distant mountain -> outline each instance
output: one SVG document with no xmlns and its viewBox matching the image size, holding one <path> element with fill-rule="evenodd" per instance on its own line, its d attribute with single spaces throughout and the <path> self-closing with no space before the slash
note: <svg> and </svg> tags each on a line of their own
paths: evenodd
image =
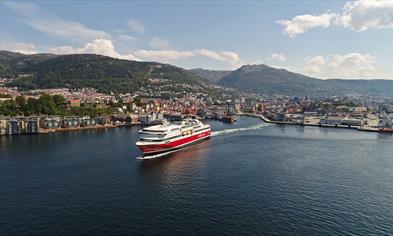
<svg viewBox="0 0 393 236">
<path fill-rule="evenodd" d="M 352 80 L 332 79 L 327 80 L 322 80 L 330 87 L 330 91 L 335 91 L 338 93 L 346 93 L 353 92 L 370 95 L 381 96 L 393 97 L 393 80 Z"/>
<path fill-rule="evenodd" d="M 19 53 L 7 51 L 0 50 L 0 76 L 7 76 L 12 75 L 19 72 L 25 68 L 31 66 L 35 65 L 44 61 L 50 59 L 57 57 L 57 55 L 44 53 L 45 54 L 39 54 L 27 55 Z"/>
<path fill-rule="evenodd" d="M 251 92 L 263 94 L 274 94 L 302 96 L 309 95 L 339 95 L 351 93 L 358 93 L 371 95 L 392 96 L 393 94 L 393 81 L 387 80 L 338 80 L 340 79 L 323 80 L 310 77 L 300 74 L 291 72 L 284 69 L 279 69 L 267 66 L 268 65 L 245 65 L 238 69 L 221 78 L 217 83 L 223 86 L 232 87 Z"/>
<path fill-rule="evenodd" d="M 172 85 L 178 83 L 187 84 L 193 87 L 198 87 L 205 92 L 211 88 L 207 84 L 215 83 L 223 86 L 236 88 L 246 91 L 269 95 L 291 95 L 295 96 L 316 95 L 341 95 L 351 93 L 386 96 L 393 97 L 393 80 L 342 80 L 338 79 L 322 80 L 291 72 L 284 69 L 279 69 L 263 65 L 246 65 L 234 71 L 219 71 L 198 69 L 186 70 L 172 65 L 153 62 L 139 62 L 127 60 L 122 60 L 100 55 L 90 54 L 59 55 L 49 54 L 41 54 L 27 55 L 6 51 L 0 51 L 0 77 L 16 77 L 12 85 L 25 89 L 67 87 L 71 88 L 92 87 L 102 92 L 130 92 L 151 85 L 149 78 L 157 78 L 169 85 L 165 89 L 171 88 L 175 91 L 185 90 Z M 218 91 L 208 91 L 214 93 Z"/>
<path fill-rule="evenodd" d="M 232 72 L 233 71 L 229 71 L 211 70 L 207 70 L 199 68 L 195 69 L 188 70 L 195 74 L 203 78 L 204 78 L 213 83 L 215 83 L 222 79 L 225 76 Z"/>
<path fill-rule="evenodd" d="M 150 84 L 149 78 L 159 78 L 170 83 L 181 83 L 195 85 L 207 83 L 206 80 L 184 69 L 170 65 L 153 62 L 139 62 L 127 60 L 122 60 L 100 55 L 90 54 L 57 55 L 49 54 L 26 55 L 4 51 L 0 51 L 0 75 L 13 76 L 24 74 L 28 76 L 16 79 L 13 85 L 25 89 L 44 88 L 67 87 L 73 88 L 88 87 L 93 87 L 103 92 L 128 92 L 137 90 Z"/>
<path fill-rule="evenodd" d="M 247 91 L 264 94 L 273 94 L 296 95 L 305 95 L 318 93 L 325 90 L 324 86 L 320 82 L 322 81 L 299 74 L 290 72 L 286 70 L 273 68 L 265 65 L 245 65 L 223 77 L 218 83 L 224 86 L 233 87 Z"/>
</svg>

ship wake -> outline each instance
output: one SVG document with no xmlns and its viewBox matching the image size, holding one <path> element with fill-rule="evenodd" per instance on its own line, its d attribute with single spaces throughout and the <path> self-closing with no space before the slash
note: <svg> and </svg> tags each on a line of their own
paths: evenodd
<svg viewBox="0 0 393 236">
<path fill-rule="evenodd" d="M 269 125 L 270 124 L 262 123 L 261 124 L 255 125 L 248 127 L 241 128 L 227 129 L 212 132 L 212 136 L 217 136 L 229 134 L 239 132 L 253 130 L 261 129 Z"/>
<path fill-rule="evenodd" d="M 247 127 L 240 128 L 226 129 L 218 131 L 215 131 L 211 133 L 211 136 L 218 136 L 235 133 L 240 132 L 248 131 L 252 130 L 256 130 L 261 129 L 269 125 L 270 124 L 264 123 L 260 123 L 262 124 L 259 124 Z M 136 159 L 141 160 L 154 159 L 160 157 L 166 156 L 172 153 L 180 151 L 190 147 L 186 147 L 184 148 L 178 149 L 162 153 L 150 155 L 140 156 L 136 157 Z"/>
</svg>

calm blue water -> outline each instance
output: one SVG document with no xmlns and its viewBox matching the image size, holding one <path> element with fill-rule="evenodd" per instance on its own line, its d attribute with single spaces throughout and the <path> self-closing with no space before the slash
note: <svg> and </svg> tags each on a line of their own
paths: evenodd
<svg viewBox="0 0 393 236">
<path fill-rule="evenodd" d="M 61 133 L 33 136 L 0 137 L 0 235 L 159 235 L 258 235 L 265 234 L 318 235 L 323 234 L 344 235 L 393 234 L 393 136 L 327 128 L 266 125 L 255 119 L 243 117 L 234 125 L 210 122 L 216 134 L 212 139 L 164 158 L 142 161 L 134 159 L 141 154 L 134 145 L 138 137 L 138 128 L 129 128 Z"/>
</svg>

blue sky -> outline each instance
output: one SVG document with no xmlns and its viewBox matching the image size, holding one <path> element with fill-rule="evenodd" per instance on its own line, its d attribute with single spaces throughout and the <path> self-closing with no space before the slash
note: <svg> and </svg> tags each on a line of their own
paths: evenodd
<svg viewBox="0 0 393 236">
<path fill-rule="evenodd" d="M 176 1 L 96 1 L 41 1 L 27 2 L 17 1 L 0 2 L 0 49 L 16 51 L 26 53 L 49 52 L 61 54 L 78 53 L 96 53 L 124 59 L 162 62 L 169 63 L 187 68 L 226 69 L 234 69 L 246 64 L 258 64 L 263 63 L 320 78 L 377 79 L 393 79 L 391 39 L 393 35 L 393 1 L 384 1 L 359 0 L 355 1 Z"/>
</svg>

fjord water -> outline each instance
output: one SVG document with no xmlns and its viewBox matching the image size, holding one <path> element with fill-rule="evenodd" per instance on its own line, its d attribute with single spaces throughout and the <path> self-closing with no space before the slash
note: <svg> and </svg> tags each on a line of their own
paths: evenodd
<svg viewBox="0 0 393 236">
<path fill-rule="evenodd" d="M 165 157 L 145 161 L 135 160 L 140 154 L 134 144 L 138 137 L 138 127 L 49 134 L 49 135 L 0 137 L 0 235 L 106 235 L 110 234 L 147 235 L 172 235 L 176 234 L 203 235 L 320 234 L 393 234 L 393 136 L 347 130 L 310 127 L 267 125 L 256 119 L 242 117 L 235 125 L 211 121 L 214 132 L 212 139 Z"/>
</svg>

